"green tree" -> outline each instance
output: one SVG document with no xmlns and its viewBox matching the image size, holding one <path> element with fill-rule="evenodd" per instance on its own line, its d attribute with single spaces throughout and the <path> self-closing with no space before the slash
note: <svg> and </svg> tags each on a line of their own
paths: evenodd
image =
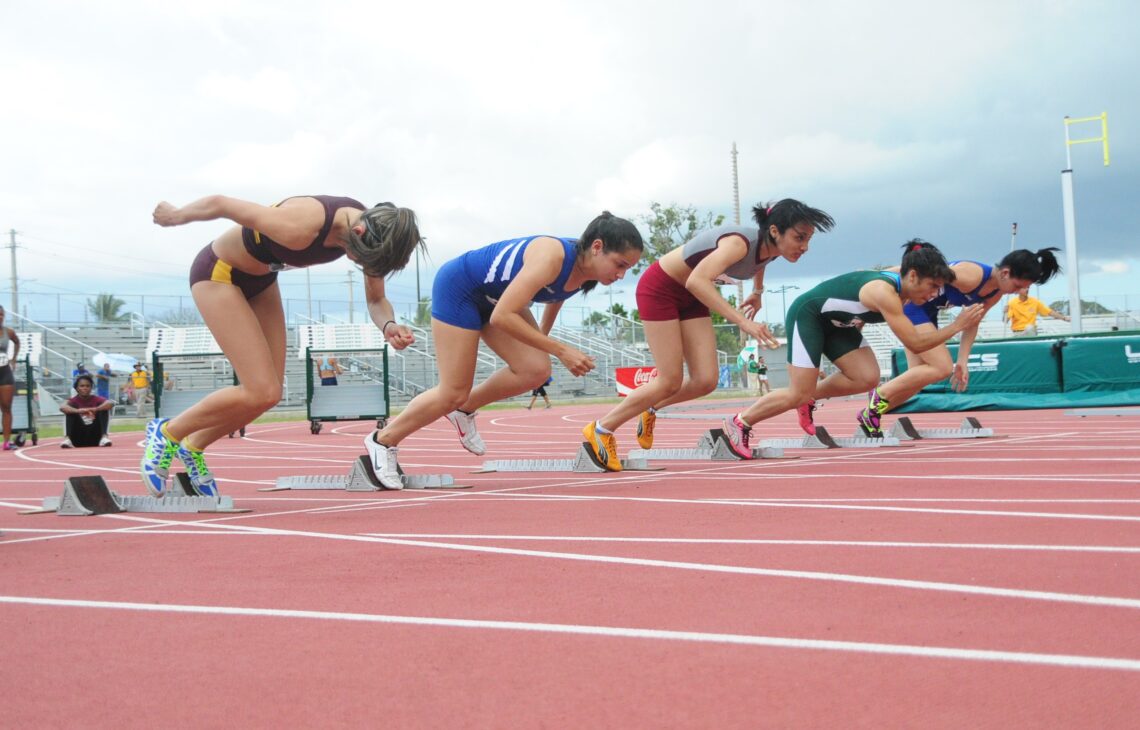
<svg viewBox="0 0 1140 730">
<path fill-rule="evenodd" d="M 742 350 L 742 340 L 740 328 L 730 324 L 726 318 L 712 310 L 710 314 L 716 336 L 716 348 L 727 353 L 732 359 Z M 736 295 L 729 295 L 727 299 L 728 303 L 736 307 Z"/>
<path fill-rule="evenodd" d="M 413 324 L 418 327 L 425 328 L 431 325 L 431 297 L 423 297 L 418 301 L 415 317 Z"/>
<path fill-rule="evenodd" d="M 681 206 L 675 203 L 667 206 L 653 201 L 650 205 L 651 214 L 639 216 L 639 220 L 648 227 L 649 235 L 645 242 L 645 250 L 639 262 L 634 268 L 633 273 L 638 273 L 673 249 L 691 239 L 698 231 L 720 225 L 724 222 L 724 215 L 715 215 L 711 212 L 701 212 L 693 206 Z"/>
<path fill-rule="evenodd" d="M 159 315 L 157 319 L 168 324 L 181 326 L 192 325 L 203 325 L 203 320 L 201 315 L 197 309 L 192 307 L 183 307 L 169 310 Z"/>
<path fill-rule="evenodd" d="M 98 322 L 118 322 L 127 320 L 130 314 L 119 311 L 125 306 L 125 301 L 107 293 L 100 293 L 93 299 L 87 299 L 88 310 Z"/>
<path fill-rule="evenodd" d="M 1112 314 L 1112 310 L 1107 308 L 1095 301 L 1081 300 L 1081 307 L 1082 315 L 1091 315 Z M 1069 300 L 1059 300 L 1047 305 L 1053 310 L 1062 314 L 1069 315 Z"/>
<path fill-rule="evenodd" d="M 593 311 L 583 321 L 583 327 L 588 330 L 598 334 L 607 334 L 608 326 L 611 318 L 602 312 Z"/>
</svg>

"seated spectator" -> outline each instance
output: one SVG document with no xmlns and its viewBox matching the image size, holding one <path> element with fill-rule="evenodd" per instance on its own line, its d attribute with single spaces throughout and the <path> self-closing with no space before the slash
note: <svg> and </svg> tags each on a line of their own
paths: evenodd
<svg viewBox="0 0 1140 730">
<path fill-rule="evenodd" d="M 109 436 L 109 413 L 114 407 L 114 403 L 98 395 L 91 394 L 94 384 L 93 377 L 88 374 L 78 376 L 74 382 L 73 387 L 77 393 L 60 407 L 60 411 L 65 414 L 65 437 L 61 444 L 61 448 L 106 446 L 113 445 Z"/>
<path fill-rule="evenodd" d="M 71 376 L 74 382 L 80 375 L 90 375 L 91 373 L 86 368 L 84 362 L 78 362 L 72 372 Z M 73 388 L 72 395 L 76 394 Z"/>
</svg>

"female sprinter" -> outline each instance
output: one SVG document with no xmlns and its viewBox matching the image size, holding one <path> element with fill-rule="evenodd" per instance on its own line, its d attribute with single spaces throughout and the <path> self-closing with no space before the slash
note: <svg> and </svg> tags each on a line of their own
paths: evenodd
<svg viewBox="0 0 1140 730">
<path fill-rule="evenodd" d="M 644 243 L 633 223 L 604 212 L 590 223 L 579 239 L 532 236 L 498 242 L 460 256 L 441 267 L 433 283 L 432 330 L 437 352 L 440 384 L 415 397 L 401 414 L 364 440 L 378 480 L 389 489 L 401 489 L 396 447 L 403 439 L 445 414 L 457 429 L 463 447 L 477 455 L 485 453 L 485 445 L 475 428 L 474 413 L 481 406 L 535 389 L 551 375 L 550 354 L 558 358 L 575 377 L 594 369 L 594 360 L 578 350 L 547 335 L 564 301 L 578 292 L 590 290 L 598 282 L 612 284 L 639 260 Z M 472 389 L 480 338 L 506 362 L 506 366 Z M 541 327 L 529 309 L 532 302 L 545 302 Z"/>
<path fill-rule="evenodd" d="M 145 452 L 140 465 L 144 484 L 157 496 L 166 490 L 170 465 L 175 455 L 185 464 L 188 475 L 203 494 L 217 495 L 216 482 L 205 463 L 202 451 L 219 438 L 237 430 L 275 405 L 281 396 L 286 344 L 284 315 L 276 272 L 287 267 L 304 267 L 335 260 L 344 255 L 363 268 L 369 314 L 391 346 L 401 350 L 414 340 L 410 329 L 396 324 L 391 304 L 385 297 L 384 276 L 405 267 L 414 249 L 422 244 L 413 211 L 386 202 L 370 208 L 352 199 L 329 196 L 293 196 L 272 208 L 220 195 L 207 197 L 180 208 L 161 201 L 153 212 L 154 223 L 165 227 L 225 218 L 239 224 L 228 229 L 197 255 L 190 272 L 191 293 L 202 317 L 232 365 L 240 384 L 219 390 L 172 419 L 154 420 L 148 424 Z"/>
<path fill-rule="evenodd" d="M 17 361 L 21 343 L 15 331 L 5 325 L 5 309 L 0 305 L 0 418 L 2 422 L 3 444 L 2 449 L 6 451 L 15 450 L 17 446 L 11 442 L 12 411 L 15 389 L 15 369 L 14 365 Z M 14 343 L 14 352 L 10 357 L 8 353 L 9 342 Z"/>
<path fill-rule="evenodd" d="M 715 390 L 719 375 L 715 334 L 709 311 L 714 310 L 764 345 L 777 346 L 766 324 L 753 321 L 760 307 L 766 265 L 780 256 L 794 263 L 806 252 L 815 230 L 829 231 L 835 223 L 829 215 L 793 199 L 784 199 L 770 206 L 758 205 L 752 209 L 756 226 L 722 226 L 699 233 L 684 245 L 671 251 L 650 266 L 637 283 L 637 302 L 647 341 L 657 370 L 656 377 L 637 389 L 601 419 L 585 426 L 583 436 L 599 462 L 611 471 L 621 471 L 614 431 L 632 418 L 638 416 L 637 437 L 640 447 L 651 449 L 657 409 L 705 395 Z M 721 296 L 714 280 L 723 275 L 753 281 L 753 291 L 742 303 L 739 312 Z"/>
<path fill-rule="evenodd" d="M 1061 270 L 1054 253 L 1058 248 L 1045 248 L 1035 253 L 1025 249 L 1010 252 L 995 267 L 975 261 L 955 261 L 949 265 L 956 275 L 952 283 L 947 285 L 943 293 L 923 305 L 905 304 L 904 313 L 921 334 L 938 328 L 938 310 L 978 303 L 983 306 L 983 317 L 1001 298 L 1033 283 L 1043 284 Z M 952 365 L 948 348 L 943 344 L 922 353 L 906 350 L 908 365 L 906 372 L 871 391 L 868 406 L 856 416 L 860 427 L 868 437 L 882 437 L 881 417 L 893 406 L 897 407 L 927 385 L 949 377 L 953 389 L 959 392 L 966 391 L 969 382 L 968 358 L 977 334 L 977 325 L 963 330 L 956 359 Z"/>
<path fill-rule="evenodd" d="M 789 388 L 775 390 L 758 400 L 745 411 L 723 421 L 723 429 L 734 451 L 743 459 L 753 458 L 749 442 L 753 424 L 818 399 L 869 391 L 879 382 L 880 373 L 876 357 L 858 330 L 862 323 L 885 322 L 911 352 L 924 352 L 943 343 L 959 332 L 977 325 L 983 313 L 983 306 L 975 304 L 964 308 L 955 321 L 944 329 L 919 332 L 903 312 L 904 303 L 924 304 L 938 294 L 943 286 L 955 280 L 955 275 L 937 248 L 923 241 L 914 240 L 905 245 L 900 273 L 885 271 L 861 271 L 845 274 L 823 282 L 796 299 L 787 314 Z M 825 355 L 839 370 L 823 380 L 818 380 L 821 355 Z"/>
</svg>

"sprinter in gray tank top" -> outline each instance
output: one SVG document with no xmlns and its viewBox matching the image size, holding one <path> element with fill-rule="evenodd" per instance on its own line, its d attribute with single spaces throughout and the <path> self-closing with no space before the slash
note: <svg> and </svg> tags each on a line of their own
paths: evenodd
<svg viewBox="0 0 1140 730">
<path fill-rule="evenodd" d="M 754 320 L 761 307 L 765 266 L 780 256 L 793 263 L 805 253 L 816 230 L 829 231 L 835 223 L 829 215 L 795 200 L 785 199 L 773 204 L 761 204 L 753 208 L 754 225 L 720 226 L 697 234 L 689 242 L 665 254 L 642 274 L 637 287 L 637 305 L 656 368 L 656 377 L 637 389 L 600 420 L 589 423 L 582 432 L 597 461 L 613 472 L 621 469 L 614 430 L 637 416 L 637 443 L 643 448 L 652 448 L 656 409 L 706 395 L 715 389 L 719 375 L 716 342 L 710 311 L 715 311 L 766 346 L 777 346 L 766 324 Z M 725 275 L 753 281 L 753 290 L 736 308 L 720 295 L 716 281 Z"/>
</svg>

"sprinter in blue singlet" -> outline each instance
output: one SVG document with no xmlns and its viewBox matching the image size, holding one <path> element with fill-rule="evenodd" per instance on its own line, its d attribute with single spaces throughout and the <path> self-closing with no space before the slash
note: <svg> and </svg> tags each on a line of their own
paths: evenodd
<svg viewBox="0 0 1140 730">
<path fill-rule="evenodd" d="M 908 303 L 903 311 L 921 334 L 937 329 L 939 310 L 981 304 L 984 308 L 983 318 L 997 303 L 1004 294 L 1011 294 L 1034 283 L 1043 284 L 1060 271 L 1060 265 L 1053 253 L 1057 248 L 1044 248 L 1035 253 L 1024 249 L 1010 252 L 995 266 L 967 260 L 951 262 L 951 269 L 956 274 L 953 282 L 946 285 L 940 295 L 923 305 Z M 883 435 L 881 418 L 889 409 L 898 407 L 927 385 L 949 378 L 953 389 L 959 392 L 967 390 L 969 380 L 968 359 L 979 329 L 975 325 L 962 332 L 956 360 L 952 363 L 948 348 L 945 343 L 919 354 L 906 348 L 908 367 L 904 373 L 871 391 L 868 404 L 857 416 L 859 426 L 867 436 L 878 437 Z"/>
<path fill-rule="evenodd" d="M 389 489 L 401 489 L 396 447 L 403 439 L 444 415 L 456 428 L 463 447 L 477 455 L 485 453 L 485 444 L 475 428 L 475 410 L 487 404 L 531 391 L 551 377 L 551 355 L 557 357 L 575 377 L 594 369 L 594 360 L 577 349 L 548 335 L 564 301 L 578 292 L 590 290 L 598 282 L 611 284 L 639 261 L 644 243 L 634 224 L 606 212 L 594 219 L 579 239 L 538 235 L 501 241 L 460 256 L 441 267 L 433 283 L 432 328 L 439 371 L 439 384 L 412 399 L 405 410 L 385 427 L 364 439 L 378 480 Z M 472 388 L 480 339 L 507 363 L 478 386 Z M 541 325 L 529 310 L 533 302 L 545 303 Z"/>
</svg>

